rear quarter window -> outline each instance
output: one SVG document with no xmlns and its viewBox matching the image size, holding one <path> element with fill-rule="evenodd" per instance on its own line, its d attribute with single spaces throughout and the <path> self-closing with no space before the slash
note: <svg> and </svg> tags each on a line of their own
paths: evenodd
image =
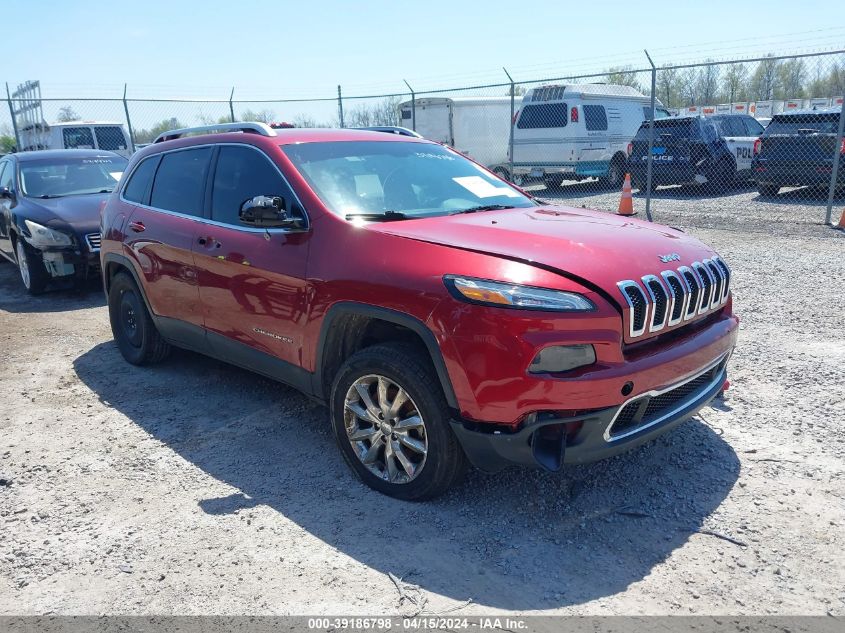
<svg viewBox="0 0 845 633">
<path fill-rule="evenodd" d="M 130 202 L 135 202 L 141 204 L 146 204 L 149 197 L 150 189 L 158 160 L 159 156 L 155 156 L 144 159 L 132 173 L 123 191 L 123 197 Z"/>
</svg>

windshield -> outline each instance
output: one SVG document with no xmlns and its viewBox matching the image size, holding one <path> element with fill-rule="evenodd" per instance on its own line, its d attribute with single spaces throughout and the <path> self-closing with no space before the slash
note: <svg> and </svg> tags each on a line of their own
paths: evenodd
<svg viewBox="0 0 845 633">
<path fill-rule="evenodd" d="M 71 195 L 90 194 L 104 192 L 110 192 L 115 188 L 128 161 L 122 157 L 93 156 L 91 157 L 58 158 L 21 162 L 20 167 L 20 183 L 23 194 L 30 197 L 49 198 Z"/>
<path fill-rule="evenodd" d="M 832 134 L 838 132 L 839 113 L 825 113 L 823 114 L 778 115 L 774 117 L 766 129 L 766 135 L 789 134 L 802 134 L 817 133 Z"/>
<path fill-rule="evenodd" d="M 441 145 L 413 142 L 342 141 L 283 145 L 282 149 L 328 208 L 343 217 L 360 215 L 399 218 L 434 216 L 487 207 L 526 207 L 535 206 L 532 200 L 470 161 Z"/>
<path fill-rule="evenodd" d="M 694 118 L 664 118 L 662 119 L 657 116 L 654 122 L 654 130 L 655 140 L 665 136 L 672 136 L 682 138 L 688 138 L 697 136 L 698 124 L 698 119 Z M 640 127 L 634 139 L 648 141 L 650 122 L 646 121 Z"/>
</svg>

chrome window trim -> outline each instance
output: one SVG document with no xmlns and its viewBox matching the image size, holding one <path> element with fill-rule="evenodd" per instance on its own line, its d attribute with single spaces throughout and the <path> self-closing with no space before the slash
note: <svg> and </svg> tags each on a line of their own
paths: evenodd
<svg viewBox="0 0 845 633">
<path fill-rule="evenodd" d="M 722 354 L 703 368 L 684 380 L 666 387 L 649 391 L 638 395 L 623 402 L 619 407 L 604 432 L 603 437 L 606 442 L 613 442 L 623 439 L 659 424 L 672 417 L 688 406 L 690 402 L 696 400 L 704 393 L 723 380 L 723 371 L 712 381 L 682 403 L 652 421 L 628 430 L 618 435 L 611 435 L 610 430 L 623 409 L 630 403 L 646 397 L 655 397 L 678 388 L 696 379 L 709 371 L 721 363 L 730 355 L 730 351 Z"/>
<path fill-rule="evenodd" d="M 628 328 L 630 337 L 635 338 L 643 335 L 648 327 L 649 321 L 651 315 L 650 304 L 648 296 L 643 290 L 638 282 L 631 280 L 617 282 L 617 286 L 628 305 Z M 645 314 L 642 328 L 638 330 L 634 330 L 634 306 L 632 302 L 625 291 L 626 287 L 635 287 L 641 295 L 644 301 L 645 307 Z"/>
<path fill-rule="evenodd" d="M 694 261 L 690 267 L 699 274 L 699 278 L 702 279 L 702 291 L 703 289 L 703 279 L 699 270 L 703 270 L 707 277 L 710 286 L 708 294 L 708 300 L 706 306 L 704 303 L 704 297 L 702 296 L 697 314 L 700 315 L 705 313 L 712 308 L 716 285 L 711 273 L 706 265 L 699 261 Z"/>
<path fill-rule="evenodd" d="M 644 287 L 651 301 L 652 308 L 648 328 L 649 332 L 657 332 L 663 329 L 666 325 L 669 314 L 668 310 L 669 296 L 660 280 L 657 276 L 652 274 L 641 277 Z M 666 298 L 666 308 L 664 312 L 663 320 L 658 326 L 653 323 L 654 316 L 656 315 L 656 307 L 657 299 L 649 284 L 652 280 L 657 282 L 662 289 Z"/>
<path fill-rule="evenodd" d="M 686 266 L 682 266 L 677 269 L 684 281 L 689 291 L 689 297 L 686 302 L 687 308 L 684 313 L 683 321 L 689 321 L 693 319 L 698 315 L 703 296 L 703 285 L 698 274 L 693 268 Z M 698 292 L 697 295 L 696 304 L 691 312 L 688 310 L 691 303 L 693 290 L 689 285 L 684 275 L 685 272 L 689 272 L 695 281 Z"/>
<path fill-rule="evenodd" d="M 672 327 L 682 322 L 685 316 L 690 296 L 686 282 L 683 277 L 673 270 L 669 269 L 661 272 L 661 276 L 666 283 L 665 284 L 671 295 L 671 308 L 668 313 L 667 326 Z M 676 296 L 674 290 L 669 282 L 669 278 L 673 278 L 678 282 L 682 289 L 682 295 L 680 298 Z M 681 311 L 679 317 L 673 320 L 671 315 L 674 310 L 675 304 L 679 299 L 682 304 Z"/>
<path fill-rule="evenodd" d="M 194 220 L 201 223 L 240 231 L 248 233 L 275 234 L 285 234 L 306 232 L 310 230 L 310 220 L 307 212 L 298 195 L 288 180 L 275 163 L 262 149 L 247 143 L 227 142 L 223 143 L 206 143 L 177 148 L 153 153 L 139 161 L 128 175 L 120 187 L 119 199 L 125 203 L 149 210 L 176 217 Z M 287 228 L 260 228 L 235 225 L 212 220 L 208 218 L 178 212 L 160 208 L 128 200 L 124 196 L 125 188 L 139 166 L 145 161 L 173 153 L 208 147 L 212 148 L 225 146 L 245 147 L 253 149 L 272 164 L 302 210 L 304 217 L 304 227 L 295 229 Z M 154 185 L 155 175 L 153 179 Z"/>
</svg>

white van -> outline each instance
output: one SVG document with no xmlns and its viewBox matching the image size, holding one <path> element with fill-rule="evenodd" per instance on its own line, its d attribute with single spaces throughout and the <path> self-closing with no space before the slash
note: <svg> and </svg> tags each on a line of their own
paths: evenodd
<svg viewBox="0 0 845 633">
<path fill-rule="evenodd" d="M 403 126 L 410 127 L 415 121 L 415 131 L 427 139 L 446 144 L 493 170 L 507 161 L 511 119 L 511 100 L 509 96 L 500 97 L 478 96 L 456 97 L 419 98 L 398 104 Z"/>
<path fill-rule="evenodd" d="M 132 154 L 130 138 L 123 125 L 119 122 L 99 121 L 74 121 L 28 126 L 19 131 L 21 146 L 19 151 L 26 151 L 44 149 L 96 149 L 110 151 L 128 157 Z"/>
<path fill-rule="evenodd" d="M 593 176 L 614 187 L 621 186 L 626 168 L 627 148 L 643 121 L 647 120 L 650 110 L 650 99 L 632 87 L 608 84 L 576 84 L 572 85 L 548 85 L 531 89 L 523 97 L 521 106 L 515 117 L 513 148 L 513 180 L 517 185 L 528 179 L 543 179 L 550 188 L 559 185 L 561 180 L 582 180 Z M 656 118 L 666 118 L 671 114 L 656 100 Z"/>
</svg>

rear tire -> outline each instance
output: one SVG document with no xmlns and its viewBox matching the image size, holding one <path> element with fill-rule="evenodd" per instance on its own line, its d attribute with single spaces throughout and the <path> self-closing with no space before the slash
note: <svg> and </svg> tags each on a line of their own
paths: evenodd
<svg viewBox="0 0 845 633">
<path fill-rule="evenodd" d="M 428 358 L 414 347 L 406 344 L 390 343 L 365 348 L 354 354 L 343 364 L 333 382 L 330 400 L 332 427 L 341 452 L 351 468 L 365 484 L 379 492 L 403 500 L 423 500 L 438 496 L 458 482 L 466 471 L 466 458 L 450 426 L 450 410 Z"/>
<path fill-rule="evenodd" d="M 779 193 L 780 187 L 776 185 L 772 184 L 764 183 L 757 183 L 757 189 L 760 196 L 765 198 L 774 197 Z"/>
<path fill-rule="evenodd" d="M 157 330 L 147 309 L 143 298 L 139 289 L 129 274 L 123 272 L 117 274 L 112 281 L 109 289 L 108 298 L 109 315 L 114 339 L 123 357 L 132 365 L 144 365 L 158 362 L 167 357 L 171 348 Z"/>
<path fill-rule="evenodd" d="M 599 178 L 599 181 L 602 186 L 612 189 L 621 189 L 624 181 L 626 170 L 626 160 L 616 155 L 612 160 L 609 166 L 607 175 Z"/>
<path fill-rule="evenodd" d="M 41 294 L 49 283 L 51 278 L 44 264 L 42 257 L 25 244 L 24 239 L 18 238 L 16 241 L 15 252 L 19 273 L 23 284 L 28 293 L 35 295 Z"/>
</svg>

